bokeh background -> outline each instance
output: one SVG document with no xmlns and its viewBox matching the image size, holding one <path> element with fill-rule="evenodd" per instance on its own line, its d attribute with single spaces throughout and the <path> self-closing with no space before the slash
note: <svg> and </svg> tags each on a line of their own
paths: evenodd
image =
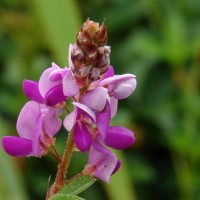
<svg viewBox="0 0 200 200">
<path fill-rule="evenodd" d="M 50 66 L 52 61 L 61 66 L 68 66 L 67 56 L 69 44 L 75 42 L 76 35 L 82 23 L 88 18 L 101 23 L 104 19 L 107 26 L 109 39 L 108 43 L 112 48 L 111 61 L 116 73 L 134 73 L 137 77 L 138 84 L 135 93 L 127 99 L 120 102 L 117 116 L 113 119 L 112 124 L 123 125 L 133 130 L 137 139 L 134 146 L 122 152 L 116 152 L 122 161 L 122 167 L 118 173 L 111 178 L 111 184 L 106 184 L 98 180 L 95 185 L 80 195 L 88 200 L 155 200 L 159 199 L 168 200 L 200 200 L 200 194 L 200 68 L 200 0 L 95 0 L 0 0 L 0 136 L 7 135 L 16 135 L 15 123 L 21 108 L 27 100 L 23 93 L 21 85 L 24 78 L 37 80 L 44 69 Z M 46 156 L 39 159 L 33 158 L 13 158 L 5 154 L 0 147 L 0 200 L 44 200 L 49 175 L 55 176 L 57 165 L 53 158 Z M 74 175 L 81 170 L 87 162 L 87 156 L 76 152 L 73 157 L 70 169 L 70 176 Z M 59 132 L 57 140 L 57 147 L 61 153 L 67 136 L 64 129 Z"/>
</svg>

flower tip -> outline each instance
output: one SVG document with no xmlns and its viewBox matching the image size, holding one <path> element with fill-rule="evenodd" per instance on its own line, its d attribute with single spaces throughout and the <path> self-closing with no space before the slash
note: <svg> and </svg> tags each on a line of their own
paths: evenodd
<svg viewBox="0 0 200 200">
<path fill-rule="evenodd" d="M 120 150 L 125 149 L 131 146 L 134 142 L 135 141 L 134 132 L 124 127 L 118 126 L 110 126 L 108 130 L 108 133 L 105 139 L 104 140 L 104 144 L 105 144 L 110 147 L 116 149 Z"/>
<path fill-rule="evenodd" d="M 44 103 L 44 100 L 39 91 L 38 82 L 31 80 L 29 80 L 25 79 L 22 84 L 23 90 L 25 95 L 31 100 L 35 101 L 39 103 Z"/>
<path fill-rule="evenodd" d="M 5 152 L 12 156 L 28 156 L 32 154 L 32 142 L 30 140 L 18 137 L 12 136 L 4 136 L 2 139 L 2 146 Z"/>
<path fill-rule="evenodd" d="M 119 160 L 117 160 L 117 163 L 111 175 L 115 174 L 117 172 L 121 166 L 121 161 Z"/>
<path fill-rule="evenodd" d="M 58 85 L 57 85 L 48 90 L 46 94 L 45 95 L 45 104 L 49 106 L 53 106 L 66 100 L 66 96 L 63 94 L 63 90 L 62 86 L 63 88 L 62 84 Z"/>
<path fill-rule="evenodd" d="M 58 69 L 59 68 L 57 64 L 54 62 L 52 62 L 51 66 L 52 64 L 52 68 Z"/>
<path fill-rule="evenodd" d="M 7 140 L 8 142 L 8 136 L 4 136 L 3 138 L 2 136 L 2 140 L 1 143 L 4 151 L 9 154 L 8 152 L 9 152 L 8 144 Z"/>
</svg>

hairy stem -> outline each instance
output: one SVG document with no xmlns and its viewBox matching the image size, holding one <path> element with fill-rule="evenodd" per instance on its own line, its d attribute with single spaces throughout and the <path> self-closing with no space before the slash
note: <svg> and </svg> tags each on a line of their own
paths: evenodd
<svg viewBox="0 0 200 200">
<path fill-rule="evenodd" d="M 67 172 L 68 167 L 70 163 L 72 153 L 73 149 L 74 142 L 73 141 L 73 130 L 69 133 L 65 149 L 61 162 L 58 166 L 58 169 L 55 181 L 52 187 L 51 194 L 52 195 L 57 193 L 61 188 L 64 185 Z"/>
</svg>

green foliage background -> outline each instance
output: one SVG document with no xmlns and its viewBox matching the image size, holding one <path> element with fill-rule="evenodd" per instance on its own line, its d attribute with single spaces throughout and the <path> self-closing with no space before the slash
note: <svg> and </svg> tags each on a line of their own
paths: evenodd
<svg viewBox="0 0 200 200">
<path fill-rule="evenodd" d="M 61 66 L 67 66 L 67 55 L 69 43 L 73 43 L 82 22 L 89 18 L 100 23 L 105 19 L 109 35 L 108 45 L 112 46 L 111 63 L 115 69 L 116 73 L 132 73 L 136 75 L 138 83 L 135 93 L 127 99 L 120 102 L 118 114 L 111 123 L 125 126 L 135 131 L 136 140 L 135 145 L 122 153 L 116 152 L 123 161 L 123 165 L 118 174 L 112 176 L 110 184 L 105 184 L 99 181 L 80 196 L 89 200 L 147 200 L 151 199 L 176 200 L 200 200 L 200 92 L 200 0 L 182 0 L 178 1 L 166 0 L 61 0 L 0 0 L 0 136 L 7 135 L 17 135 L 15 125 L 19 111 L 27 100 L 23 93 L 21 86 L 23 79 L 38 79 L 41 73 L 45 68 L 50 66 L 52 61 Z M 51 157 L 47 156 L 40 159 L 32 158 L 12 158 L 5 154 L 0 147 L 0 200 L 44 200 L 49 175 L 55 176 L 56 168 L 56 163 Z M 80 172 L 87 161 L 87 155 L 74 154 L 70 170 L 70 176 Z M 64 129 L 59 134 L 57 140 L 58 149 L 62 152 L 67 135 Z"/>
</svg>

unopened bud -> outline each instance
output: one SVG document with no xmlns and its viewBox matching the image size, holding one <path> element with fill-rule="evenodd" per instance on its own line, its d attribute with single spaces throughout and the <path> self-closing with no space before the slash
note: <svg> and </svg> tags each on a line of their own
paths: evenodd
<svg viewBox="0 0 200 200">
<path fill-rule="evenodd" d="M 77 39 L 76 43 L 73 47 L 73 51 L 71 53 L 71 58 L 73 65 L 72 69 L 74 74 L 74 76 L 79 83 L 82 87 L 89 85 L 92 81 L 98 80 L 101 76 L 103 74 L 106 72 L 110 64 L 110 47 L 106 46 L 107 38 L 107 30 L 104 22 L 100 27 L 99 24 L 92 21 L 88 19 L 82 26 L 82 27 L 80 31 L 77 35 Z"/>
<path fill-rule="evenodd" d="M 99 26 L 99 23 L 96 23 L 88 19 L 83 25 L 80 31 L 77 36 L 77 45 L 85 52 L 92 52 L 101 46 L 105 46 L 107 41 L 107 31 L 106 27 L 103 22 L 101 26 Z"/>
</svg>

